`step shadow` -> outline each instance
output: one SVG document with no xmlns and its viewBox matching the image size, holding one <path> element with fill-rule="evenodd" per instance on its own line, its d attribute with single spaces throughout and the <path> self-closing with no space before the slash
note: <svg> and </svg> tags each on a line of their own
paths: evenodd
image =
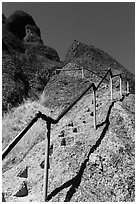
<svg viewBox="0 0 137 204">
<path fill-rule="evenodd" d="M 90 155 L 98 148 L 101 143 L 101 142 L 105 136 L 106 133 L 110 124 L 109 118 L 111 111 L 111 110 L 114 105 L 114 103 L 117 101 L 113 101 L 110 106 L 108 111 L 107 116 L 104 122 L 103 123 L 98 125 L 99 126 L 100 126 L 105 124 L 105 126 L 99 138 L 96 142 L 95 145 L 92 146 L 88 154 L 86 159 L 85 160 L 81 165 L 80 169 L 76 176 L 71 179 L 70 180 L 66 182 L 62 185 L 54 190 L 48 195 L 47 200 L 48 201 L 62 190 L 65 188 L 69 188 L 67 187 L 71 186 L 66 195 L 66 197 L 64 201 L 65 202 L 69 202 L 71 199 L 73 195 L 76 191 L 76 189 L 78 189 L 81 182 L 82 176 L 86 167 L 87 163 L 89 160 Z"/>
</svg>

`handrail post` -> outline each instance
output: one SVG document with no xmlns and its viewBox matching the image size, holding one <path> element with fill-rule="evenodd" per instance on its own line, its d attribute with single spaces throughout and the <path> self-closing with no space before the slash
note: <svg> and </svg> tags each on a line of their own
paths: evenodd
<svg viewBox="0 0 137 204">
<path fill-rule="evenodd" d="M 120 97 L 122 97 L 122 78 L 121 73 L 119 77 L 120 81 Z"/>
<path fill-rule="evenodd" d="M 113 96 L 112 87 L 112 74 L 110 70 L 110 88 L 111 98 L 111 102 L 113 100 Z"/>
<path fill-rule="evenodd" d="M 129 94 L 130 90 L 129 92 L 129 82 L 127 80 L 127 87 L 126 94 Z"/>
<path fill-rule="evenodd" d="M 44 173 L 44 201 L 47 201 L 48 184 L 48 176 L 49 162 L 49 155 L 50 141 L 50 136 L 51 126 L 51 122 L 49 119 L 47 122 L 47 136 L 46 145 L 45 154 L 45 158 Z"/>
<path fill-rule="evenodd" d="M 93 87 L 93 107 L 94 121 L 94 128 L 96 131 L 96 88 L 94 84 Z"/>
<path fill-rule="evenodd" d="M 84 71 L 82 66 L 82 80 L 84 77 Z"/>
</svg>

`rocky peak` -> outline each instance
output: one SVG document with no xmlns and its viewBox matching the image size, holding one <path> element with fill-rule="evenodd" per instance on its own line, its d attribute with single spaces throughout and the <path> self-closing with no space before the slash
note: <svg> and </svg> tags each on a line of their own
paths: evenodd
<svg viewBox="0 0 137 204">
<path fill-rule="evenodd" d="M 128 80 L 130 84 L 131 92 L 134 93 L 135 91 L 135 86 L 134 81 L 135 83 L 135 78 L 133 74 L 130 72 L 117 61 L 113 58 L 107 53 L 100 49 L 95 47 L 92 45 L 88 45 L 84 43 L 74 40 L 70 46 L 69 47 L 66 54 L 64 62 L 66 64 L 70 63 L 77 64 L 77 67 L 84 67 L 84 68 L 89 70 L 93 73 L 97 74 L 99 76 L 104 76 L 110 66 L 112 68 L 113 74 L 120 73 L 122 74 L 123 81 L 127 81 Z"/>
<path fill-rule="evenodd" d="M 16 11 L 11 15 L 7 18 L 6 24 L 6 28 L 13 34 L 20 39 L 23 40 L 23 38 L 24 38 L 26 34 L 25 30 L 25 26 L 29 24 L 30 25 L 32 25 L 36 26 L 36 24 L 32 17 L 28 14 L 21 10 L 17 10 L 19 11 Z M 40 35 L 40 29 L 39 31 L 39 37 Z"/>
</svg>

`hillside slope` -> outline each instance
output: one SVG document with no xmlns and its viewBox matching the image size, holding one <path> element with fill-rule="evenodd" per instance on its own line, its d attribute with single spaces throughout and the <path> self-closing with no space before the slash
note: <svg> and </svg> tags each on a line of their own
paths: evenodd
<svg viewBox="0 0 137 204">
<path fill-rule="evenodd" d="M 134 130 L 135 126 L 134 121 L 134 95 L 131 94 L 123 98 L 123 101 L 118 101 L 119 97 L 117 90 L 114 94 L 115 102 L 110 102 L 110 93 L 106 88 L 103 94 L 98 92 L 97 107 L 97 130 L 93 130 L 93 119 L 92 92 L 90 92 L 79 101 L 71 111 L 56 125 L 52 126 L 51 135 L 51 145 L 53 145 L 53 151 L 50 157 L 48 200 L 54 202 L 68 201 L 75 202 L 81 202 L 120 201 L 134 201 L 135 197 L 134 192 L 135 188 L 134 177 L 135 171 L 134 166 L 135 146 Z M 5 194 L 6 201 L 10 201 L 17 202 L 22 201 L 26 202 L 35 201 L 43 201 L 43 175 L 44 171 L 42 165 L 44 160 L 45 148 L 46 127 L 45 122 L 40 120 L 34 126 L 26 135 L 9 155 L 3 163 L 3 191 Z M 6 146 L 7 141 L 6 140 L 7 136 L 6 132 L 6 127 L 11 127 L 11 136 L 23 126 L 24 116 L 26 121 L 39 109 L 46 114 L 54 117 L 58 115 L 58 111 L 54 114 L 48 109 L 34 102 L 30 104 L 24 104 L 9 115 L 12 120 L 7 120 L 6 115 L 3 124 L 3 135 L 3 146 Z M 28 195 L 21 197 L 15 196 L 24 181 L 26 182 L 28 190 Z M 26 179 L 18 177 L 19 172 L 26 168 L 27 165 L 28 169 L 28 178 Z M 63 146 L 62 140 L 66 140 L 66 146 Z"/>
<path fill-rule="evenodd" d="M 41 77 L 48 77 L 48 73 L 43 70 L 62 68 L 60 72 L 54 74 L 46 84 L 43 93 L 39 95 L 39 99 L 36 101 L 27 100 L 18 107 L 3 115 L 3 132 L 2 145 L 4 149 L 15 136 L 23 129 L 39 110 L 49 116 L 55 118 L 70 104 L 74 101 L 91 82 L 98 84 L 111 65 L 113 74 L 122 73 L 122 88 L 124 94 L 125 92 L 125 83 L 128 79 L 130 86 L 130 94 L 119 100 L 119 81 L 117 77 L 114 81 L 114 101 L 110 102 L 109 77 L 102 84 L 97 92 L 97 131 L 93 127 L 93 102 L 92 89 L 65 115 L 57 125 L 52 125 L 51 132 L 51 145 L 50 160 L 48 197 L 48 201 L 55 202 L 67 201 L 76 202 L 96 202 L 123 201 L 130 202 L 135 200 L 135 137 L 135 97 L 134 93 L 135 89 L 135 77 L 121 65 L 108 55 L 102 51 L 92 46 L 88 46 L 75 40 L 70 47 L 68 51 L 64 63 L 65 65 L 62 69 L 63 63 L 38 56 L 39 61 L 43 67 Z M 47 129 L 44 121 L 38 120 L 19 143 L 3 161 L 3 190 L 6 201 L 18 202 L 43 201 L 43 183 L 45 147 L 45 141 Z M 20 178 L 19 173 L 28 168 L 28 174 L 27 178 Z M 25 185 L 25 195 L 17 196 L 19 189 Z M 32 85 L 40 78 L 34 77 L 32 81 Z M 74 70 L 83 67 L 84 75 L 83 79 L 81 70 Z M 36 73 L 40 67 L 36 66 Z M 51 67 L 47 67 L 50 62 Z M 33 72 L 33 69 L 27 76 Z M 34 94 L 36 89 L 34 87 Z"/>
</svg>

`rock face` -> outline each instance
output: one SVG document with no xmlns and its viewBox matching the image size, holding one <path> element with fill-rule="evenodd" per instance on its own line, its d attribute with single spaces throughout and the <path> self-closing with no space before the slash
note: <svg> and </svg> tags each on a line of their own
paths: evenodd
<svg viewBox="0 0 137 204">
<path fill-rule="evenodd" d="M 16 11 L 11 15 L 7 18 L 6 27 L 8 30 L 21 40 L 23 40 L 23 38 L 24 38 L 26 34 L 25 30 L 25 26 L 29 24 L 31 25 L 35 25 L 36 27 L 36 24 L 32 17 L 28 14 L 23 11 L 19 10 L 20 11 Z M 39 31 L 39 37 L 40 35 L 40 29 Z"/>
<path fill-rule="evenodd" d="M 43 90 L 47 83 L 50 78 L 57 68 L 62 68 L 63 64 L 60 60 L 57 52 L 52 48 L 48 46 L 43 44 L 39 27 L 36 24 L 32 17 L 28 14 L 22 11 L 16 11 L 7 19 L 3 14 L 2 42 L 3 58 L 2 57 L 3 72 L 2 70 L 3 78 L 2 76 L 3 85 L 2 83 L 3 89 L 2 88 L 3 93 L 3 111 L 6 111 L 22 102 L 24 98 L 29 97 L 36 99 Z"/>
<path fill-rule="evenodd" d="M 93 46 L 87 45 L 76 40 L 74 40 L 68 49 L 64 61 L 66 65 L 68 62 L 72 62 L 73 63 L 78 65 L 76 66 L 84 67 L 87 69 L 88 69 L 93 72 L 99 76 L 101 75 L 102 76 L 105 74 L 109 67 L 111 67 L 113 71 L 113 74 L 117 74 L 121 73 L 122 75 L 122 79 L 123 81 L 127 81 L 128 80 L 130 84 L 130 90 L 133 94 L 135 91 L 135 78 L 133 74 L 129 72 L 129 71 L 113 58 L 103 51 Z"/>
</svg>

